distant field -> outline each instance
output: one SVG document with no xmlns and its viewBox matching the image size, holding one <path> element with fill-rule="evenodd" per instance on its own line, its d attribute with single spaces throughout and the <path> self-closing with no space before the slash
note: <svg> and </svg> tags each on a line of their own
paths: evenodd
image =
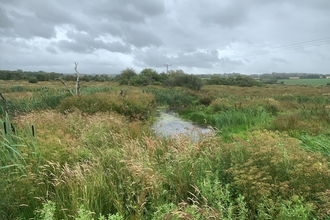
<svg viewBox="0 0 330 220">
<path fill-rule="evenodd" d="M 330 83 L 330 79 L 285 79 L 283 80 L 278 80 L 279 84 L 282 81 L 286 84 L 291 85 L 327 85 L 325 84 Z"/>
</svg>

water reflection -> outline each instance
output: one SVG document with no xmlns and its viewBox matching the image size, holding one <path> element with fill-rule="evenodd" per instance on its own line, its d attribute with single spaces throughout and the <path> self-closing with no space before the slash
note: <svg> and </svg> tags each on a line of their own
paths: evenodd
<svg viewBox="0 0 330 220">
<path fill-rule="evenodd" d="M 159 112 L 159 116 L 157 120 L 152 126 L 151 128 L 156 136 L 172 137 L 176 137 L 179 135 L 186 135 L 192 138 L 192 140 L 197 141 L 201 139 L 205 134 L 210 134 L 213 130 L 208 128 L 203 128 L 199 126 L 192 124 L 191 122 L 185 121 L 177 116 L 176 116 L 175 112 L 171 111 L 166 112 L 162 111 L 163 112 Z"/>
</svg>

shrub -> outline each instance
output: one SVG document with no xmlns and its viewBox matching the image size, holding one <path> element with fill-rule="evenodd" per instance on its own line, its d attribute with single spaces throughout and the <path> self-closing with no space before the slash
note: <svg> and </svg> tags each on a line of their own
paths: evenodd
<svg viewBox="0 0 330 220">
<path fill-rule="evenodd" d="M 120 96 L 114 92 L 108 93 L 104 93 L 104 92 L 88 95 L 75 96 L 69 97 L 62 101 L 62 102 L 57 109 L 61 112 L 71 111 L 76 108 L 80 110 L 82 113 L 93 114 L 97 112 L 106 112 L 113 111 L 126 116 L 132 120 L 136 119 L 141 120 L 147 119 L 151 113 L 154 109 L 155 103 L 153 94 L 143 93 L 139 91 L 133 92 L 124 97 Z"/>
<path fill-rule="evenodd" d="M 293 135 L 295 135 L 295 133 L 304 132 L 308 134 L 315 135 L 317 135 L 323 132 L 323 128 L 327 125 L 324 125 L 324 120 L 311 120 L 311 118 L 307 119 L 305 118 L 300 114 L 296 114 L 290 113 L 292 114 L 288 114 L 277 116 L 273 121 L 273 126 L 275 130 L 282 131 L 286 131 L 292 134 Z"/>
<path fill-rule="evenodd" d="M 233 179 L 232 185 L 237 188 L 240 193 L 245 196 L 250 210 L 257 210 L 257 204 L 262 203 L 262 197 L 270 198 L 275 201 L 280 198 L 285 200 L 289 200 L 293 197 L 298 195 L 304 198 L 308 202 L 318 207 L 330 204 L 325 204 L 321 201 L 320 194 L 326 191 L 330 186 L 330 175 L 329 162 L 319 154 L 304 151 L 300 149 L 298 140 L 267 131 L 256 131 L 247 137 L 247 141 L 242 140 L 228 147 L 223 147 L 224 154 L 223 155 L 228 167 L 228 172 Z"/>
<path fill-rule="evenodd" d="M 228 110 L 230 107 L 230 105 L 227 100 L 218 98 L 218 99 L 215 100 L 211 102 L 210 107 L 211 111 L 215 113 L 215 112 L 224 111 Z"/>
<path fill-rule="evenodd" d="M 208 96 L 203 96 L 205 97 L 201 97 L 199 100 L 199 103 L 202 105 L 209 106 L 211 104 L 212 100 L 212 98 Z"/>
<path fill-rule="evenodd" d="M 302 124 L 301 119 L 296 115 L 292 114 L 288 114 L 286 115 L 282 115 L 275 118 L 273 122 L 274 126 L 275 129 L 281 131 L 286 131 L 295 130 L 301 128 L 302 128 Z"/>
<path fill-rule="evenodd" d="M 35 78 L 31 78 L 27 81 L 30 83 L 38 83 L 38 80 Z"/>
</svg>

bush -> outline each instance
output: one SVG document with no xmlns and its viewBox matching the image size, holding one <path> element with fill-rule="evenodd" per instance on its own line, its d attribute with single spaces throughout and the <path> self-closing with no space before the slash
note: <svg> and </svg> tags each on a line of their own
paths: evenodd
<svg viewBox="0 0 330 220">
<path fill-rule="evenodd" d="M 31 78 L 27 81 L 30 83 L 38 83 L 38 80 L 35 78 Z"/>
</svg>

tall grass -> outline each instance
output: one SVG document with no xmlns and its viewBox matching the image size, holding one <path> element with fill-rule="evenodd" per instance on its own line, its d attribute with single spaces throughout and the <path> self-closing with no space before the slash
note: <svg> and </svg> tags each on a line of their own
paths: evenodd
<svg viewBox="0 0 330 220">
<path fill-rule="evenodd" d="M 182 107 L 190 105 L 195 102 L 197 102 L 197 98 L 193 96 L 186 90 L 181 89 L 177 88 L 168 89 L 156 88 L 149 87 L 144 90 L 153 94 L 154 94 L 156 102 L 160 105 L 168 106 L 173 107 Z"/>
<path fill-rule="evenodd" d="M 185 118 L 194 122 L 198 124 L 206 126 L 210 125 L 223 133 L 233 133 L 246 132 L 252 129 L 263 129 L 269 127 L 272 119 L 269 113 L 263 108 L 259 107 L 260 108 L 238 109 L 230 108 L 226 110 L 213 113 L 203 110 L 200 111 L 196 110 L 185 110 L 179 111 L 180 115 Z"/>
<path fill-rule="evenodd" d="M 155 103 L 153 95 L 148 93 L 143 93 L 138 90 L 130 90 L 126 96 L 120 96 L 118 92 L 114 91 L 105 93 L 105 92 L 88 95 L 74 96 L 68 98 L 62 101 L 58 108 L 58 110 L 62 112 L 71 111 L 75 108 L 79 109 L 82 113 L 93 114 L 97 112 L 102 112 L 113 111 L 126 116 L 130 118 L 131 120 L 136 119 L 142 120 L 148 118 L 151 114 L 155 108 Z"/>
<path fill-rule="evenodd" d="M 7 114 L 2 120 L 0 117 L 0 122 L 3 127 L 2 127 L 0 139 L 0 159 L 1 163 L 0 166 L 0 170 L 3 170 L 11 168 L 17 168 L 22 171 L 22 170 L 26 164 L 26 159 L 31 159 L 30 156 L 37 156 L 36 153 L 37 147 L 35 135 L 34 127 L 30 127 L 25 125 L 24 127 L 17 127 Z"/>
<path fill-rule="evenodd" d="M 18 183 L 20 178 L 29 175 L 28 165 L 32 163 L 38 164 L 40 160 L 40 156 L 38 148 L 38 143 L 35 130 L 31 131 L 32 127 L 25 124 L 18 127 L 10 118 L 6 113 L 6 116 L 0 120 L 1 125 L 3 126 L 0 133 L 0 186 L 0 219 L 11 219 L 20 212 L 19 206 L 23 205 L 20 200 L 21 196 L 20 192 L 23 187 Z"/>
<path fill-rule="evenodd" d="M 206 87 L 199 92 L 184 92 L 180 90 L 151 91 L 130 88 L 125 96 L 120 96 L 117 89 L 101 92 L 97 89 L 88 91 L 80 97 L 64 97 L 54 109 L 34 111 L 17 116 L 10 121 L 17 127 L 18 133 L 10 133 L 10 137 L 3 135 L 1 140 L 9 141 L 17 152 L 2 148 L 8 157 L 4 157 L 7 165 L 22 164 L 1 169 L 0 194 L 0 218 L 7 219 L 54 218 L 60 219 L 242 219 L 328 219 L 330 202 L 330 163 L 327 149 L 328 135 L 328 110 L 319 103 L 324 102 L 301 98 L 300 102 L 296 99 L 297 95 L 315 94 L 318 90 L 301 91 L 297 92 L 285 86 L 281 90 L 273 88 L 243 88 L 221 87 Z M 178 106 L 191 106 L 182 112 L 205 126 L 209 123 L 230 134 L 230 141 L 221 135 L 217 136 L 210 136 L 193 143 L 189 137 L 181 135 L 177 138 L 162 138 L 152 136 L 147 123 L 152 110 L 156 107 L 155 98 L 159 104 Z M 15 91 L 7 94 L 8 100 L 15 102 L 14 97 L 21 95 L 20 99 L 41 97 L 40 91 L 46 91 L 40 88 L 31 93 Z M 25 128 L 25 124 L 33 124 L 38 132 L 38 137 L 31 136 L 31 127 Z M 292 93 L 295 98 L 282 100 L 278 97 L 283 93 Z M 283 123 L 292 117 L 293 121 L 297 120 L 293 127 Z M 312 131 L 313 124 L 319 126 L 317 136 L 313 136 Z M 212 97 L 210 103 L 205 99 L 202 104 L 199 97 Z M 24 171 L 18 173 L 18 166 Z M 264 127 L 274 131 L 263 130 Z"/>
<path fill-rule="evenodd" d="M 315 136 L 315 137 L 308 135 L 300 135 L 302 136 L 298 137 L 302 142 L 301 146 L 302 148 L 312 152 L 319 152 L 325 156 L 329 157 L 330 160 L 330 138 L 327 136 L 323 135 Z"/>
<path fill-rule="evenodd" d="M 281 134 L 267 131 L 255 131 L 244 139 L 234 136 L 231 143 L 227 143 L 220 137 L 208 137 L 198 142 L 193 142 L 186 136 L 176 139 L 166 139 L 150 136 L 147 128 L 143 122 L 128 123 L 127 118 L 110 112 L 98 113 L 86 116 L 77 110 L 65 115 L 49 111 L 29 114 L 20 118 L 18 124 L 33 118 L 39 130 L 39 147 L 42 157 L 39 163 L 31 162 L 27 167 L 27 176 L 10 176 L 2 185 L 7 191 L 1 195 L 5 203 L 1 203 L 1 209 L 13 220 L 15 215 L 28 219 L 36 216 L 36 210 L 44 210 L 44 204 L 54 204 L 52 213 L 55 219 L 78 219 L 83 213 L 92 218 L 115 216 L 125 219 L 155 219 L 184 217 L 198 219 L 252 219 L 257 217 L 278 218 L 285 216 L 306 219 L 318 216 L 326 216 L 327 207 L 330 203 L 326 196 L 326 191 L 329 187 L 329 162 L 318 154 L 307 152 L 300 149 L 298 140 Z"/>
<path fill-rule="evenodd" d="M 36 92 L 30 92 L 26 93 L 26 92 L 20 93 L 22 92 L 17 92 L 5 94 L 5 98 L 7 99 L 7 103 L 9 112 L 12 115 L 23 113 L 27 113 L 36 110 L 54 109 L 60 104 L 62 100 L 71 95 L 66 92 L 59 90 L 47 88 L 41 88 Z M 0 109 L 0 115 L 4 115 L 4 111 Z"/>
</svg>

